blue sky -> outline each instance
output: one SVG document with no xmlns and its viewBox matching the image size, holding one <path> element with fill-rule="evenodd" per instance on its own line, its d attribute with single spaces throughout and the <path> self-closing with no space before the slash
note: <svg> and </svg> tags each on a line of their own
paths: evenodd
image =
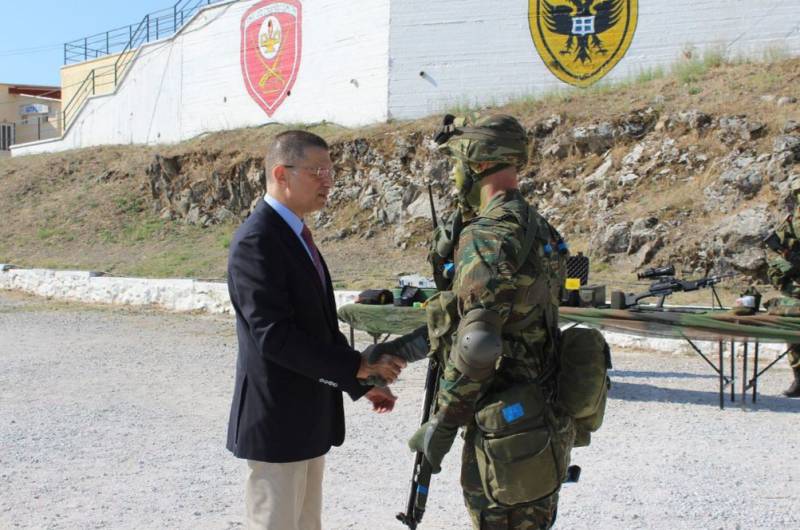
<svg viewBox="0 0 800 530">
<path fill-rule="evenodd" d="M 0 83 L 60 85 L 59 70 L 63 63 L 63 43 L 131 24 L 138 24 L 147 13 L 173 7 L 175 0 L 137 0 L 133 2 L 114 0 L 39 0 L 28 2 L 13 0 L 0 0 Z"/>
</svg>

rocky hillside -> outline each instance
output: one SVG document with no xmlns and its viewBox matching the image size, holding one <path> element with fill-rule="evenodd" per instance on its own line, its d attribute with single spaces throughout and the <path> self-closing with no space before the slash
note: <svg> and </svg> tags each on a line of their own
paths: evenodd
<svg viewBox="0 0 800 530">
<path fill-rule="evenodd" d="M 672 75 L 583 92 L 571 91 L 535 100 L 518 101 L 496 110 L 519 116 L 531 139 L 531 162 L 522 174 L 521 190 L 569 239 L 572 249 L 592 256 L 594 273 L 613 278 L 655 264 L 674 263 L 685 275 L 737 272 L 756 282 L 764 279 L 765 254 L 759 243 L 773 224 L 788 212 L 790 182 L 800 177 L 800 107 L 794 94 L 800 78 L 800 60 L 786 60 L 769 64 L 697 64 L 687 71 L 676 68 Z M 85 210 L 86 197 L 114 183 L 114 194 L 126 193 L 136 208 L 112 208 L 112 215 L 149 219 L 157 227 L 143 240 L 98 241 L 96 228 L 85 230 L 81 241 L 31 237 L 26 244 L 0 227 L 0 261 L 32 266 L 43 253 L 26 247 L 48 244 L 54 254 L 65 248 L 63 266 L 80 266 L 88 254 L 99 269 L 108 269 L 100 249 L 128 248 L 141 260 L 156 243 L 162 255 L 181 245 L 180 237 L 192 239 L 195 253 L 204 253 L 201 232 L 228 233 L 249 211 L 264 191 L 263 146 L 278 128 L 261 128 L 209 135 L 177 146 L 112 148 L 0 161 L 1 208 L 12 215 L 33 203 L 48 204 L 48 193 L 80 187 L 85 191 L 84 204 L 64 205 L 76 213 Z M 392 124 L 356 131 L 324 125 L 315 128 L 331 140 L 337 177 L 328 208 L 313 219 L 337 277 L 347 285 L 379 268 L 382 279 L 398 272 L 425 271 L 424 257 L 430 222 L 426 186 L 432 183 L 440 215 L 454 208 L 447 161 L 436 152 L 430 141 L 438 119 L 432 118 L 417 122 Z M 224 270 L 224 252 L 217 249 L 212 260 L 196 275 L 219 276 Z M 79 222 L 107 226 L 107 221 L 83 216 Z M 112 265 L 117 272 L 131 269 L 118 259 Z M 181 275 L 180 264 L 164 275 Z M 65 251 L 77 245 L 84 252 Z M 15 230 L 31 230 L 18 223 Z M 27 225 L 41 222 L 32 216 Z"/>
</svg>

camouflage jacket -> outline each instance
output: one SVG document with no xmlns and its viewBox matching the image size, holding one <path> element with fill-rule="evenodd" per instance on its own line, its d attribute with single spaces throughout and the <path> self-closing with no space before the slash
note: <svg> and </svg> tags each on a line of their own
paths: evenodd
<svg viewBox="0 0 800 530">
<path fill-rule="evenodd" d="M 517 189 L 497 194 L 475 218 L 466 225 L 460 235 L 455 254 L 456 273 L 452 290 L 457 298 L 458 312 L 461 317 L 473 309 L 480 308 L 497 312 L 504 322 L 503 353 L 498 362 L 494 376 L 485 381 L 478 383 L 461 374 L 452 361 L 447 360 L 439 393 L 439 420 L 445 424 L 462 426 L 470 423 L 480 398 L 490 392 L 502 390 L 516 383 L 545 379 L 555 369 L 554 360 L 555 350 L 547 328 L 549 322 L 557 325 L 558 298 L 565 271 L 566 256 L 558 253 L 557 246 L 560 236 L 524 199 Z M 528 230 L 533 231 L 527 258 L 520 264 Z"/>
<path fill-rule="evenodd" d="M 771 284 L 785 295 L 800 298 L 800 207 L 798 207 L 793 214 L 789 215 L 775 231 L 784 250 L 783 252 L 772 256 L 769 261 L 767 273 Z"/>
</svg>

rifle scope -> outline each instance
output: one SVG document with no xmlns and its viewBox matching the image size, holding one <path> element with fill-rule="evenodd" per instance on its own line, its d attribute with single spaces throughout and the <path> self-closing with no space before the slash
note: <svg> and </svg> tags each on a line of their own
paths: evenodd
<svg viewBox="0 0 800 530">
<path fill-rule="evenodd" d="M 661 277 L 666 276 L 675 276 L 675 269 L 673 264 L 668 266 L 655 268 L 651 268 L 637 274 L 637 279 L 645 279 Z"/>
</svg>

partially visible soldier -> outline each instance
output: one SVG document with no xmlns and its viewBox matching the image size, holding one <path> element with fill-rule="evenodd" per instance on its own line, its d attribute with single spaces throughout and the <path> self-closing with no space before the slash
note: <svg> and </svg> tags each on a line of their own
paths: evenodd
<svg viewBox="0 0 800 530">
<path fill-rule="evenodd" d="M 439 408 L 434 418 L 419 429 L 409 441 L 410 448 L 424 453 L 434 472 L 439 472 L 442 460 L 451 447 L 459 428 L 465 427 L 461 482 L 467 507 L 475 530 L 548 529 L 555 523 L 559 488 L 565 478 L 575 435 L 574 421 L 556 410 L 552 404 L 556 390 L 558 297 L 565 270 L 567 248 L 557 231 L 526 202 L 518 189 L 518 172 L 527 162 L 527 134 L 515 118 L 503 114 L 474 119 L 460 118 L 447 124 L 436 140 L 454 163 L 453 173 L 464 225 L 456 243 L 452 306 L 447 312 L 454 316 L 452 343 L 442 347 L 446 362 L 438 399 Z M 430 340 L 435 351 L 440 341 L 449 342 L 450 333 L 433 332 Z"/>
<path fill-rule="evenodd" d="M 769 246 L 779 254 L 769 260 L 768 275 L 770 282 L 785 296 L 800 300 L 800 178 L 792 184 L 791 189 L 795 204 L 794 213 L 788 215 L 771 237 L 772 242 Z M 794 380 L 788 389 L 782 393 L 786 396 L 792 398 L 800 398 L 800 344 L 791 344 L 787 357 L 793 372 Z"/>
</svg>

